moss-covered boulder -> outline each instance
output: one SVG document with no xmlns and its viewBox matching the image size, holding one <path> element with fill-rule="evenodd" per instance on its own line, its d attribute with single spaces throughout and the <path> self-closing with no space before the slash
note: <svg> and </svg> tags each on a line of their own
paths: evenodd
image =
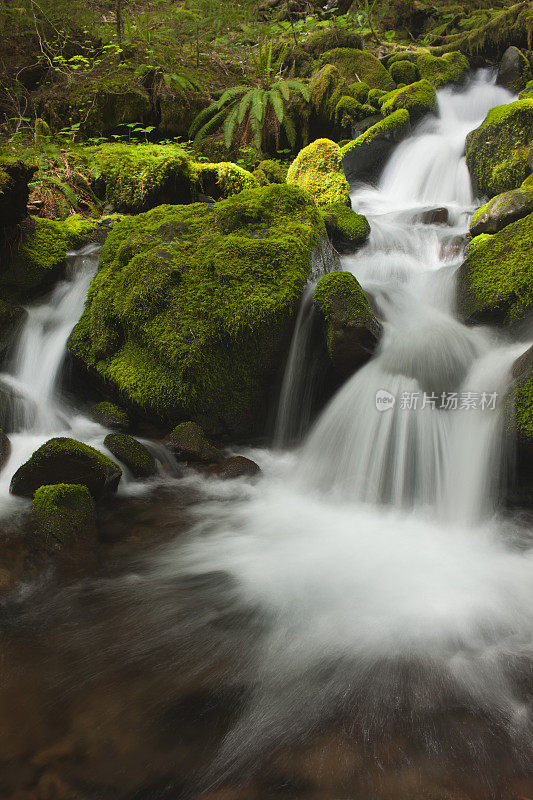
<svg viewBox="0 0 533 800">
<path fill-rule="evenodd" d="M 410 133 L 410 115 L 406 109 L 401 109 L 392 113 L 384 119 L 372 126 L 360 136 L 347 144 L 342 149 L 342 165 L 347 179 L 351 182 L 374 179 L 381 171 L 395 146 Z"/>
<path fill-rule="evenodd" d="M 470 233 L 474 237 L 484 233 L 493 234 L 501 230 L 509 224 L 528 215 L 533 213 L 533 185 L 530 189 L 524 188 L 515 189 L 497 196 L 476 211 L 472 218 L 470 226 Z"/>
<path fill-rule="evenodd" d="M 417 65 L 408 60 L 398 60 L 391 64 L 389 68 L 390 75 L 396 84 L 405 84 L 407 85 L 416 82 L 420 77 Z"/>
<path fill-rule="evenodd" d="M 11 480 L 10 493 L 25 497 L 32 497 L 39 487 L 47 484 L 74 483 L 86 486 L 95 499 L 116 492 L 122 473 L 118 465 L 96 449 L 68 437 L 57 437 L 49 440 L 35 451 L 29 460 L 16 471 Z"/>
<path fill-rule="evenodd" d="M 525 99 L 533 99 L 533 80 L 529 80 L 524 89 L 520 92 L 519 97 L 520 100 Z"/>
<path fill-rule="evenodd" d="M 118 430 L 126 430 L 129 426 L 129 418 L 127 412 L 119 406 L 110 402 L 101 402 L 91 407 L 89 414 L 91 418 L 102 426 Z"/>
<path fill-rule="evenodd" d="M 93 374 L 112 384 L 130 404 L 161 421 L 176 423 L 183 419 L 206 420 L 210 428 L 242 431 L 261 425 L 270 382 L 279 362 L 303 288 L 311 270 L 321 237 L 325 237 L 324 223 L 312 198 L 296 186 L 281 184 L 243 192 L 221 203 L 157 207 L 150 212 L 120 221 L 111 232 L 102 251 L 99 268 L 89 290 L 85 311 L 70 339 L 70 350 Z"/>
<path fill-rule="evenodd" d="M 352 82 L 357 81 L 362 81 L 372 88 L 376 88 L 388 91 L 394 89 L 395 83 L 388 71 L 372 53 L 358 49 L 348 48 L 336 48 L 322 54 L 321 64 L 331 64 L 335 66 L 342 77 Z"/>
<path fill-rule="evenodd" d="M 133 437 L 123 433 L 113 433 L 107 435 L 104 440 L 104 445 L 120 462 L 124 464 L 134 477 L 139 478 L 147 478 L 151 477 L 157 473 L 157 468 L 155 459 L 151 452 L 140 442 Z"/>
<path fill-rule="evenodd" d="M 371 106 L 367 104 L 363 104 L 349 96 L 342 96 L 335 106 L 335 124 L 348 135 L 350 135 L 354 124 L 371 116 L 375 113 L 375 109 Z"/>
<path fill-rule="evenodd" d="M 27 294 L 47 286 L 54 280 L 65 265 L 68 250 L 81 245 L 84 236 L 94 230 L 97 224 L 95 220 L 88 220 L 76 215 L 68 218 L 64 221 L 34 218 L 25 227 L 20 245 L 10 258 L 0 265 L 0 288 L 5 296 L 13 299 L 26 298 Z"/>
<path fill-rule="evenodd" d="M 370 105 L 376 110 L 381 109 L 381 100 L 389 93 L 379 89 L 373 89 L 369 91 L 367 100 Z"/>
<path fill-rule="evenodd" d="M 533 306 L 533 274 L 532 263 L 533 241 L 533 213 L 510 224 L 494 235 L 482 234 L 473 239 L 469 246 L 466 259 L 459 271 L 458 290 L 458 303 L 460 311 L 465 318 L 482 321 L 509 323 L 519 318 Z"/>
<path fill-rule="evenodd" d="M 253 174 L 262 186 L 275 183 L 281 184 L 286 182 L 287 168 L 283 166 L 275 160 L 268 159 L 260 162 Z"/>
<path fill-rule="evenodd" d="M 529 61 L 517 47 L 511 46 L 505 52 L 500 63 L 497 80 L 497 83 L 503 86 L 516 94 L 522 91 L 533 77 Z"/>
<path fill-rule="evenodd" d="M 321 213 L 324 219 L 328 235 L 335 249 L 340 253 L 349 253 L 354 251 L 366 241 L 370 233 L 370 226 L 367 219 L 364 215 L 358 214 L 344 204 L 340 203 L 321 207 Z"/>
<path fill-rule="evenodd" d="M 470 65 L 466 56 L 460 52 L 451 52 L 445 54 L 441 57 L 435 56 L 428 53 L 422 53 L 417 56 L 416 63 L 421 78 L 425 79 L 437 88 L 449 83 L 458 83 L 464 80 L 467 76 L 470 69 Z"/>
<path fill-rule="evenodd" d="M 10 349 L 19 330 L 22 323 L 26 316 L 26 312 L 22 306 L 16 305 L 7 301 L 0 299 L 0 359 Z"/>
<path fill-rule="evenodd" d="M 312 196 L 319 207 L 334 204 L 350 205 L 349 186 L 341 166 L 342 156 L 341 148 L 334 142 L 328 139 L 319 139 L 302 149 L 289 168 L 287 176 L 287 183 L 296 185 L 307 192 Z"/>
<path fill-rule="evenodd" d="M 165 446 L 179 459 L 192 462 L 207 463 L 220 463 L 224 458 L 223 453 L 209 442 L 202 428 L 196 422 L 189 421 L 178 424 L 164 441 Z"/>
<path fill-rule="evenodd" d="M 358 282 L 351 273 L 338 271 L 324 276 L 317 283 L 314 294 L 314 306 L 324 322 L 327 349 L 332 362 L 339 375 L 346 377 L 353 373 L 369 359 L 375 350 L 380 333 L 380 327 Z"/>
<path fill-rule="evenodd" d="M 342 48 L 356 49 L 361 47 L 362 41 L 360 34 L 354 31 L 350 31 L 339 26 L 331 26 L 308 34 L 305 38 L 301 38 L 301 47 L 308 53 L 317 58 L 322 54 L 333 49 Z"/>
<path fill-rule="evenodd" d="M 258 188 L 260 184 L 257 178 L 251 173 L 238 165 L 231 162 L 220 162 L 218 163 L 200 163 L 194 165 L 193 176 L 193 190 L 195 194 L 201 193 L 216 200 L 223 198 L 228 198 L 244 190 Z"/>
<path fill-rule="evenodd" d="M 413 123 L 428 113 L 435 113 L 438 107 L 436 91 L 433 85 L 424 79 L 407 86 L 396 90 L 386 95 L 382 100 L 381 109 L 384 116 L 387 116 L 401 109 L 406 109 L 409 113 L 410 119 Z"/>
<path fill-rule="evenodd" d="M 82 536 L 85 537 L 94 535 L 96 528 L 96 522 L 95 503 L 86 485 L 64 484 L 42 485 L 35 492 L 32 507 L 32 515 L 37 533 L 44 538 L 46 544 L 54 549 L 59 549 Z"/>
<path fill-rule="evenodd" d="M 468 135 L 466 141 L 466 158 L 476 194 L 481 197 L 485 196 L 492 197 L 519 186 L 530 173 L 528 155 L 530 144 L 533 139 L 533 99 L 524 99 L 492 109 L 479 127 Z"/>
</svg>

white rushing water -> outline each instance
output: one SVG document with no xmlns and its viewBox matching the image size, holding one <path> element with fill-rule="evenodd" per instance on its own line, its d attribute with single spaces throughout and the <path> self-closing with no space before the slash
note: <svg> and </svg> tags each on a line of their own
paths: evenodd
<svg viewBox="0 0 533 800">
<path fill-rule="evenodd" d="M 509 733 L 529 731 L 529 709 L 519 690 L 519 679 L 531 674 L 533 654 L 533 550 L 524 544 L 529 535 L 495 512 L 506 451 L 505 400 L 512 364 L 528 345 L 511 343 L 487 329 L 465 327 L 454 314 L 454 273 L 463 258 L 456 237 L 463 238 L 475 204 L 463 152 L 466 133 L 477 126 L 490 108 L 509 101 L 511 95 L 480 73 L 463 91 L 440 90 L 438 117 L 427 118 L 393 154 L 377 186 L 355 186 L 352 192 L 353 208 L 367 215 L 373 231 L 366 246 L 342 261 L 372 297 L 385 329 L 378 354 L 343 386 L 322 413 L 301 448 L 293 454 L 254 452 L 265 473 L 258 485 L 205 484 L 209 500 L 196 508 L 196 528 L 186 543 L 175 543 L 158 557 L 153 576 L 158 586 L 193 576 L 227 573 L 233 586 L 229 609 L 253 608 L 264 622 L 261 635 L 241 648 L 253 695 L 250 704 L 219 755 L 222 772 L 309 730 L 320 721 L 342 711 L 368 731 L 400 708 L 406 719 L 462 703 L 498 721 Z M 302 383 L 302 368 L 293 344 L 288 369 L 298 398 Z M 447 208 L 450 224 L 423 224 L 421 214 L 437 207 Z M 166 631 L 174 612 L 172 602 L 158 609 L 158 623 Z M 376 395 L 395 400 L 384 409 L 376 407 Z M 306 332 L 299 326 L 301 358 L 305 355 Z M 286 382 L 283 413 L 287 418 L 288 388 Z M 412 681 L 405 681 L 406 668 L 413 671 Z"/>
</svg>

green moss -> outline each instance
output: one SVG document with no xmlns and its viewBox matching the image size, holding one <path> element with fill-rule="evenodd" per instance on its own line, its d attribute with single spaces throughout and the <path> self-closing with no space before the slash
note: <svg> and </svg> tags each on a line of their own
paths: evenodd
<svg viewBox="0 0 533 800">
<path fill-rule="evenodd" d="M 530 143 L 533 138 L 533 99 L 525 99 L 494 108 L 487 115 L 482 125 L 468 135 L 466 141 L 466 157 L 476 195 L 492 197 L 519 186 L 530 172 L 528 157 Z"/>
<path fill-rule="evenodd" d="M 370 88 L 366 82 L 362 81 L 357 81 L 354 83 L 350 83 L 348 89 L 349 87 L 349 95 L 359 102 L 364 104 L 367 100 L 369 93 Z"/>
<path fill-rule="evenodd" d="M 332 26 L 324 29 L 315 31 L 311 33 L 305 38 L 300 39 L 303 48 L 309 53 L 316 57 L 325 52 L 329 51 L 333 48 L 360 48 L 362 43 L 360 34 L 336 26 Z"/>
<path fill-rule="evenodd" d="M 533 439 L 533 376 L 522 382 L 516 390 L 514 394 L 515 408 L 515 420 L 518 431 L 529 439 Z"/>
<path fill-rule="evenodd" d="M 349 187 L 341 166 L 342 152 L 339 146 L 334 142 L 328 139 L 319 139 L 302 149 L 292 163 L 287 174 L 287 183 L 295 184 L 310 194 L 315 200 L 318 206 L 340 203 L 350 206 Z"/>
<path fill-rule="evenodd" d="M 427 53 L 421 53 L 417 58 L 416 63 L 421 77 L 425 79 L 437 87 L 443 86 L 448 83 L 457 83 L 463 80 L 471 69 L 467 57 L 460 52 L 450 52 L 440 57 L 434 56 Z"/>
<path fill-rule="evenodd" d="M 355 244 L 361 244 L 367 239 L 370 232 L 370 226 L 367 219 L 364 215 L 358 214 L 343 204 L 333 204 L 325 206 L 320 209 L 321 213 L 327 224 L 334 224 L 342 236 Z"/>
<path fill-rule="evenodd" d="M 90 411 L 90 415 L 93 420 L 105 427 L 124 429 L 129 427 L 129 419 L 126 411 L 119 406 L 109 402 L 102 402 L 93 406 Z"/>
<path fill-rule="evenodd" d="M 389 66 L 389 71 L 393 80 L 397 84 L 403 83 L 404 84 L 411 84 L 418 80 L 420 76 L 416 65 L 407 60 L 397 60 Z"/>
<path fill-rule="evenodd" d="M 281 184 L 286 181 L 287 172 L 287 168 L 283 166 L 278 162 L 274 160 L 263 160 L 258 164 L 257 171 L 260 171 L 265 177 L 268 184 L 276 183 Z"/>
<path fill-rule="evenodd" d="M 497 79 L 511 91 L 517 94 L 527 88 L 528 82 L 532 81 L 532 73 L 530 63 L 524 54 L 516 47 L 511 47 L 506 53 L 500 69 L 500 73 Z M 509 59 L 513 64 L 512 70 L 506 69 L 505 62 L 510 63 L 506 60 Z M 514 69 L 515 64 L 520 64 L 518 70 Z"/>
<path fill-rule="evenodd" d="M 383 98 L 381 108 L 383 115 L 387 116 L 401 109 L 408 109 L 411 120 L 415 120 L 429 113 L 437 111 L 437 98 L 434 86 L 426 80 L 421 80 L 406 87 L 398 89 L 390 93 Z"/>
<path fill-rule="evenodd" d="M 104 444 L 110 452 L 130 470 L 134 477 L 141 478 L 145 478 L 153 476 L 157 472 L 155 459 L 148 449 L 141 443 L 131 436 L 123 433 L 113 433 L 107 435 L 104 440 Z"/>
<path fill-rule="evenodd" d="M 533 79 L 527 83 L 524 89 L 520 92 L 519 97 L 520 100 L 527 99 L 533 99 Z"/>
<path fill-rule="evenodd" d="M 470 225 L 470 233 L 475 236 L 479 233 L 495 233 L 520 218 L 524 217 L 533 212 L 533 183 L 526 180 L 519 189 L 511 190 L 493 198 L 474 213 Z"/>
<path fill-rule="evenodd" d="M 224 458 L 224 454 L 220 450 L 216 448 L 208 441 L 202 428 L 196 423 L 192 421 L 187 421 L 177 425 L 165 440 L 165 445 L 179 458 L 191 461 L 196 461 L 210 463 L 215 463 L 220 461 Z"/>
<path fill-rule="evenodd" d="M 62 484 L 44 485 L 38 488 L 35 493 L 32 506 L 32 513 L 41 533 L 56 546 L 64 544 L 67 539 L 85 532 L 93 528 L 95 517 L 95 503 L 87 487 L 78 484 Z"/>
<path fill-rule="evenodd" d="M 518 318 L 533 306 L 533 272 L 530 266 L 533 247 L 533 215 L 531 214 L 509 225 L 495 235 L 483 234 L 474 238 L 470 244 L 466 260 L 460 271 L 461 294 L 465 296 L 464 309 L 467 316 L 482 313 L 494 313 L 506 323 Z"/>
<path fill-rule="evenodd" d="M 347 129 L 352 127 L 354 123 L 362 120 L 369 116 L 373 115 L 375 111 L 372 106 L 362 104 L 353 98 L 348 96 L 342 96 L 335 107 L 335 123 L 339 126 Z"/>
<path fill-rule="evenodd" d="M 125 66 L 118 69 L 109 71 L 93 78 L 85 74 L 74 76 L 68 86 L 68 90 L 54 94 L 47 108 L 47 117 L 56 120 L 58 125 L 79 122 L 81 130 L 85 136 L 101 135 L 115 131 L 121 126 L 133 123 L 153 124 L 154 111 L 150 97 L 146 89 L 141 85 L 137 76 Z"/>
<path fill-rule="evenodd" d="M 372 145 L 373 141 L 382 137 L 408 130 L 410 125 L 410 117 L 409 112 L 405 109 L 401 109 L 392 113 L 384 119 L 377 123 L 356 139 L 343 146 L 342 151 L 343 157 L 356 149 Z"/>
<path fill-rule="evenodd" d="M 241 425 L 264 395 L 265 376 L 276 362 L 310 268 L 310 257 L 324 228 L 314 201 L 296 186 L 274 185 L 265 188 L 245 191 L 221 203 L 158 207 L 137 217 L 125 219 L 113 228 L 102 251 L 99 269 L 90 288 L 85 311 L 71 338 L 71 349 L 94 370 L 117 387 L 129 401 L 160 419 L 174 421 L 206 415 L 211 423 L 220 418 L 229 426 Z"/>
<path fill-rule="evenodd" d="M 328 64 L 320 69 L 312 78 L 309 86 L 311 106 L 316 114 L 324 120 L 328 121 L 333 118 L 335 106 L 342 95 L 348 92 L 348 84 L 341 76 L 338 70 L 335 66 Z"/>
<path fill-rule="evenodd" d="M 97 221 L 74 215 L 62 221 L 34 218 L 31 227 L 24 235 L 21 245 L 12 259 L 0 272 L 0 285 L 10 297 L 17 297 L 26 291 L 37 288 L 53 279 L 64 264 L 68 250 L 82 245 L 83 237 L 95 230 Z"/>
<path fill-rule="evenodd" d="M 377 58 L 371 52 L 350 48 L 336 48 L 327 52 L 322 56 L 321 63 L 335 65 L 340 75 L 349 81 L 362 81 L 372 88 L 377 88 L 389 91 L 393 89 L 395 84 L 389 73 Z"/>
<path fill-rule="evenodd" d="M 190 198 L 194 167 L 189 157 L 181 148 L 171 145 L 146 145 L 111 144 L 102 146 L 93 151 L 89 151 L 89 163 L 93 176 L 104 183 L 106 200 L 119 211 L 136 213 L 161 202 L 174 192 L 178 201 Z"/>
<path fill-rule="evenodd" d="M 381 108 L 381 102 L 382 98 L 386 96 L 388 93 L 382 90 L 378 89 L 372 89 L 368 94 L 368 103 L 376 109 L 376 110 Z"/>
<path fill-rule="evenodd" d="M 217 163 L 203 163 L 195 164 L 193 168 L 193 179 L 197 190 L 202 191 L 208 187 L 210 183 L 214 181 L 218 188 L 221 197 L 226 198 L 248 189 L 258 188 L 259 183 L 256 177 L 246 170 L 234 163 L 230 162 L 221 162 Z"/>
<path fill-rule="evenodd" d="M 326 339 L 330 357 L 334 355 L 336 332 L 339 327 L 362 327 L 367 326 L 372 329 L 375 325 L 375 319 L 365 295 L 355 277 L 350 272 L 336 271 L 323 276 L 317 283 L 314 294 L 314 306 L 326 321 Z"/>
</svg>

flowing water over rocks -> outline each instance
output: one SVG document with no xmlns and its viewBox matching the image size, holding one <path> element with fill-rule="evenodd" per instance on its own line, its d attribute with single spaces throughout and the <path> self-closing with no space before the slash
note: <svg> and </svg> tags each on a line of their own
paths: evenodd
<svg viewBox="0 0 533 800">
<path fill-rule="evenodd" d="M 371 297 L 385 329 L 378 354 L 341 387 L 295 452 L 256 450 L 249 454 L 264 469 L 261 480 L 224 483 L 190 475 L 105 512 L 100 562 L 83 580 L 30 583 L 2 609 L 8 679 L 0 692 L 1 758 L 6 767 L 0 783 L 4 794 L 41 776 L 65 782 L 67 798 L 200 798 L 222 800 L 284 798 L 341 798 L 448 800 L 529 797 L 533 789 L 531 695 L 533 688 L 533 543 L 524 519 L 502 512 L 499 500 L 508 454 L 508 394 L 513 363 L 530 345 L 508 341 L 487 329 L 464 327 L 454 316 L 454 272 L 461 260 L 460 242 L 475 204 L 463 154 L 465 136 L 491 108 L 511 96 L 481 73 L 462 92 L 439 91 L 440 116 L 426 119 L 395 152 L 377 187 L 355 186 L 352 192 L 353 209 L 367 215 L 373 229 L 366 247 L 342 261 Z M 38 307 L 31 312 L 8 383 L 40 405 L 19 424 L 8 474 L 50 433 L 67 428 L 86 441 L 101 444 L 104 429 L 57 405 L 50 369 L 23 356 L 30 337 L 43 341 L 50 331 Z M 309 417 L 309 312 L 304 304 L 289 359 L 278 437 L 301 435 L 295 404 Z M 55 290 L 52 352 L 59 353 L 79 312 L 95 261 L 89 252 L 77 273 L 75 297 L 70 300 L 68 284 Z M 114 543 L 113 531 L 129 523 L 135 532 L 129 543 Z M 145 547 L 155 528 L 163 532 L 156 550 Z"/>
</svg>

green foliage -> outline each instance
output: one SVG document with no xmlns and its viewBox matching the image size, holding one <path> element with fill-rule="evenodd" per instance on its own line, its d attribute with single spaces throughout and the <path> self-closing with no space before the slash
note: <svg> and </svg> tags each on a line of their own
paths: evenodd
<svg viewBox="0 0 533 800">
<path fill-rule="evenodd" d="M 221 419 L 228 428 L 245 425 L 263 396 L 266 376 L 277 361 L 310 269 L 310 258 L 324 226 L 313 200 L 296 187 L 282 184 L 246 191 L 220 203 L 158 207 L 142 215 L 120 221 L 110 233 L 103 249 L 98 271 L 89 290 L 86 309 L 71 338 L 71 349 L 89 366 L 118 389 L 129 402 L 160 419 L 176 423 L 184 419 L 207 418 L 214 427 Z"/>
<path fill-rule="evenodd" d="M 287 176 L 287 183 L 295 184 L 309 193 L 315 200 L 319 207 L 340 203 L 349 207 L 350 201 L 348 184 L 341 166 L 342 154 L 340 147 L 334 142 L 328 139 L 319 139 L 302 149 L 289 168 Z"/>
</svg>

